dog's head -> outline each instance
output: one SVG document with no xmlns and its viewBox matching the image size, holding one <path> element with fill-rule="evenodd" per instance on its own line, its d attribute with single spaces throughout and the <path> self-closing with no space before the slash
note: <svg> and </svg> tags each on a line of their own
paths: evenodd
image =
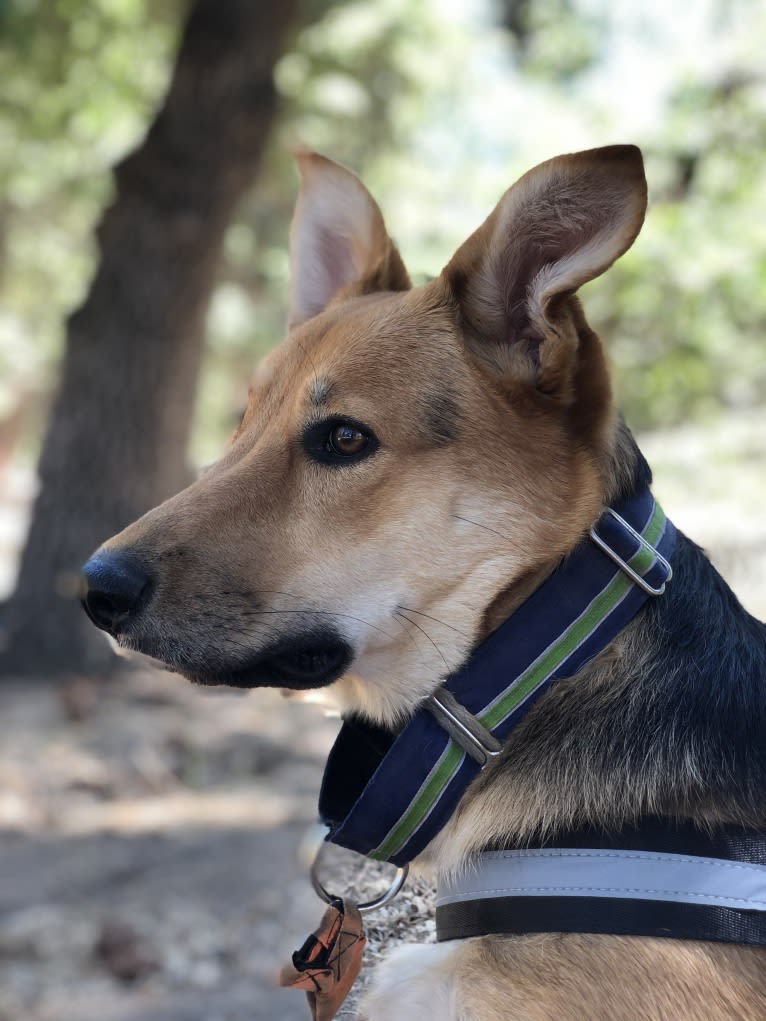
<svg viewBox="0 0 766 1021">
<path fill-rule="evenodd" d="M 302 185 L 291 236 L 292 292 L 288 337 L 258 367 L 245 415 L 226 453 L 198 481 L 105 543 L 86 565 L 88 613 L 124 647 L 147 652 L 195 681 L 251 687 L 269 685 L 300 689 L 332 685 L 342 705 L 387 722 L 402 716 L 461 662 L 491 623 L 491 609 L 546 571 L 579 540 L 608 495 L 617 434 L 608 376 L 599 340 L 587 326 L 574 291 L 603 271 L 632 244 L 643 221 L 647 196 L 641 157 L 635 147 L 616 146 L 556 158 L 533 169 L 507 192 L 484 224 L 462 245 L 438 278 L 414 289 L 373 198 L 353 174 L 316 154 L 299 156 Z"/>
</svg>

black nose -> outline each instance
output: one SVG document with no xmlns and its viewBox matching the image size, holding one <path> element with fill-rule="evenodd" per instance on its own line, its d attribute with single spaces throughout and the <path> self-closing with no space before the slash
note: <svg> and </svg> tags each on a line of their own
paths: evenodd
<svg viewBox="0 0 766 1021">
<path fill-rule="evenodd" d="M 89 617 L 98 627 L 115 635 L 146 601 L 149 593 L 151 578 L 146 570 L 136 558 L 118 552 L 104 551 L 93 555 L 83 568 L 83 575 L 88 588 L 82 602 Z"/>
</svg>

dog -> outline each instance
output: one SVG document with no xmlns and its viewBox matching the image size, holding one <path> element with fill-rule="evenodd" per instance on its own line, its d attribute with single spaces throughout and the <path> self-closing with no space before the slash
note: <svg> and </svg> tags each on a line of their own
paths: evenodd
<svg viewBox="0 0 766 1021">
<path fill-rule="evenodd" d="M 288 335 L 258 366 L 241 423 L 223 456 L 200 479 L 105 543 L 85 566 L 87 612 L 123 646 L 151 655 L 196 683 L 325 691 L 349 721 L 359 721 L 392 745 L 435 692 L 569 564 L 607 510 L 649 490 L 651 471 L 614 406 L 603 346 L 586 321 L 576 290 L 602 273 L 634 243 L 645 217 L 647 190 L 640 150 L 626 144 L 559 156 L 534 168 L 512 186 L 434 280 L 414 288 L 375 201 L 353 173 L 315 153 L 297 155 L 301 184 L 290 240 L 291 286 Z M 650 586 L 641 606 L 594 655 L 545 689 L 508 736 L 488 755 L 416 862 L 450 886 L 483 854 L 510 859 L 536 847 L 561 848 L 559 833 L 616 833 L 617 847 L 648 818 L 708 840 L 736 828 L 756 839 L 766 831 L 766 628 L 747 614 L 699 548 L 677 532 L 663 590 Z M 369 1021 L 755 1021 L 766 1016 L 766 958 L 758 939 L 658 931 L 651 899 L 643 930 L 577 921 L 569 929 L 509 922 L 482 934 L 398 950 L 379 968 L 361 1013 Z M 619 855 L 598 844 L 605 869 Z M 735 912 L 738 927 L 759 911 Z M 755 870 L 749 861 L 720 868 Z"/>
</svg>

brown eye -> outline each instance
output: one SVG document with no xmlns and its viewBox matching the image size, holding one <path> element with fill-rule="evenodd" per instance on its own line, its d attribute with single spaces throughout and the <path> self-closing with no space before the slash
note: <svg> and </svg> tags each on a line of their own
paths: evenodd
<svg viewBox="0 0 766 1021">
<path fill-rule="evenodd" d="M 372 429 L 361 423 L 349 418 L 334 417 L 308 425 L 304 431 L 302 438 L 302 446 L 308 457 L 317 462 L 336 468 L 343 468 L 351 466 L 375 453 L 379 447 L 379 443 Z"/>
<path fill-rule="evenodd" d="M 340 456 L 347 457 L 355 456 L 363 452 L 369 444 L 369 436 L 357 428 L 348 424 L 340 424 L 333 427 L 328 436 L 328 451 Z"/>
</svg>

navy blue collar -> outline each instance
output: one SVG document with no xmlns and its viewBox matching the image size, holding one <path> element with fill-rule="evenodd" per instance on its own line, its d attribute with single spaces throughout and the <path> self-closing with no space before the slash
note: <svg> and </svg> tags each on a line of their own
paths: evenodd
<svg viewBox="0 0 766 1021">
<path fill-rule="evenodd" d="M 647 489 L 614 508 L 607 509 L 590 533 L 546 580 L 415 713 L 398 736 L 359 720 L 346 719 L 328 759 L 319 802 L 320 816 L 330 828 L 327 840 L 372 858 L 403 865 L 415 858 L 447 823 L 471 782 L 498 751 L 511 732 L 553 681 L 572 676 L 611 643 L 649 598 L 661 595 L 672 574 L 668 561 L 675 547 L 675 529 Z"/>
</svg>

